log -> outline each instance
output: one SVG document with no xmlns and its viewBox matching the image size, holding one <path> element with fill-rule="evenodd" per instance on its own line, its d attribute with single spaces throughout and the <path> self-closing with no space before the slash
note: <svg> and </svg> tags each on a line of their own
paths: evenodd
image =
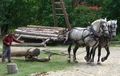
<svg viewBox="0 0 120 76">
<path fill-rule="evenodd" d="M 51 60 L 50 56 L 51 58 L 52 54 L 49 54 L 48 57 L 42 58 L 37 58 L 33 57 L 31 58 L 27 58 L 24 60 L 28 61 L 32 61 L 45 62 L 50 61 Z"/>
<path fill-rule="evenodd" d="M 59 33 L 59 31 L 55 29 L 47 29 L 35 28 L 34 29 L 30 28 L 25 28 L 21 29 L 23 28 L 18 29 L 20 28 L 16 29 L 17 30 L 28 32 L 43 33 L 48 33 L 55 34 Z"/>
<path fill-rule="evenodd" d="M 15 31 L 18 35 L 19 34 L 32 35 L 38 36 L 42 36 L 53 37 L 58 37 L 58 35 L 56 34 L 44 33 L 40 33 L 32 32 L 28 32 L 16 29 Z"/>
<path fill-rule="evenodd" d="M 40 42 L 45 40 L 49 38 L 51 40 L 48 40 L 52 42 L 55 41 L 63 41 L 65 39 L 65 35 L 64 34 L 65 28 L 60 27 L 56 27 L 42 26 L 28 25 L 26 26 L 28 27 L 20 27 L 17 29 L 15 29 L 15 36 L 19 38 L 16 39 L 20 39 L 28 41 L 31 40 L 39 40 Z M 30 40 L 25 40 L 28 39 Z M 35 41 L 30 41 L 33 42 Z M 31 46 L 30 44 L 29 46 Z"/>
<path fill-rule="evenodd" d="M 16 30 L 26 31 L 27 32 L 31 32 L 42 33 L 46 33 L 57 34 L 61 31 L 62 31 L 64 30 L 51 29 L 45 28 L 41 28 L 37 27 L 39 28 L 26 27 L 20 27 Z"/>
<path fill-rule="evenodd" d="M 29 46 L 40 47 L 46 47 L 46 44 L 44 43 L 23 43 L 21 44 L 15 43 L 10 46 L 15 46 L 19 47 L 17 46 L 22 47 L 20 46 L 29 47 L 27 46 L 31 47 Z"/>
<path fill-rule="evenodd" d="M 37 28 L 48 29 L 55 29 L 61 31 L 59 30 L 64 30 L 66 28 L 60 27 L 55 27 L 45 26 L 41 26 L 31 25 L 27 25 L 27 27 Z"/>
<path fill-rule="evenodd" d="M 58 40 L 58 38 L 56 37 L 47 37 L 39 36 L 27 35 L 21 34 L 21 39 L 22 38 L 35 39 L 39 39 L 44 40 L 50 38 L 52 40 Z M 20 36 L 19 34 L 15 34 L 15 36 L 18 36 L 16 37 Z"/>
<path fill-rule="evenodd" d="M 11 50 L 11 56 L 14 57 L 27 56 L 38 56 L 40 53 L 40 49 L 36 48 L 30 48 L 26 50 L 20 49 L 22 50 Z M 0 52 L 0 57 L 2 57 L 2 52 Z"/>
</svg>

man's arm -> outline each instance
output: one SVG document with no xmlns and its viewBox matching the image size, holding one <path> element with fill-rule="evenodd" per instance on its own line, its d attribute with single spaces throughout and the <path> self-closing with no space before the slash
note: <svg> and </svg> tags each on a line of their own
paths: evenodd
<svg viewBox="0 0 120 76">
<path fill-rule="evenodd" d="M 2 41 L 4 42 L 2 43 L 9 46 L 10 44 L 6 41 L 7 39 L 7 35 L 4 36 Z"/>
<path fill-rule="evenodd" d="M 12 37 L 14 42 L 18 43 L 22 43 L 18 40 L 17 40 L 13 35 Z"/>
</svg>

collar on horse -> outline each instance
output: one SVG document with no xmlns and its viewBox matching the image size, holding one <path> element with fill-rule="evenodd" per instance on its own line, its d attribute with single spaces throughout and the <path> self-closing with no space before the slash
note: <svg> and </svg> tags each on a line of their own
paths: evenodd
<svg viewBox="0 0 120 76">
<path fill-rule="evenodd" d="M 90 25 L 90 31 L 94 33 L 93 34 L 96 36 L 94 37 L 100 37 L 102 35 L 94 30 L 92 25 Z"/>
</svg>

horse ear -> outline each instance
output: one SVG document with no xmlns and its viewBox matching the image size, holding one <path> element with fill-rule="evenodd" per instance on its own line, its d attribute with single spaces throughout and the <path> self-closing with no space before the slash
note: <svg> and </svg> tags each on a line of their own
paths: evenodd
<svg viewBox="0 0 120 76">
<path fill-rule="evenodd" d="M 115 20 L 116 22 L 117 25 L 117 20 Z"/>
<path fill-rule="evenodd" d="M 107 21 L 107 18 L 105 18 L 105 21 Z"/>
</svg>

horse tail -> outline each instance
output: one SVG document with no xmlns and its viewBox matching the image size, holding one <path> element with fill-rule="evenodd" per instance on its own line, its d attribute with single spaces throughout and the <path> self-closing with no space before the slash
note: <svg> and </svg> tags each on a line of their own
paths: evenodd
<svg viewBox="0 0 120 76">
<path fill-rule="evenodd" d="M 71 38 L 71 31 L 69 31 L 66 36 L 66 39 L 63 44 L 68 44 L 73 43 L 73 40 Z"/>
</svg>

